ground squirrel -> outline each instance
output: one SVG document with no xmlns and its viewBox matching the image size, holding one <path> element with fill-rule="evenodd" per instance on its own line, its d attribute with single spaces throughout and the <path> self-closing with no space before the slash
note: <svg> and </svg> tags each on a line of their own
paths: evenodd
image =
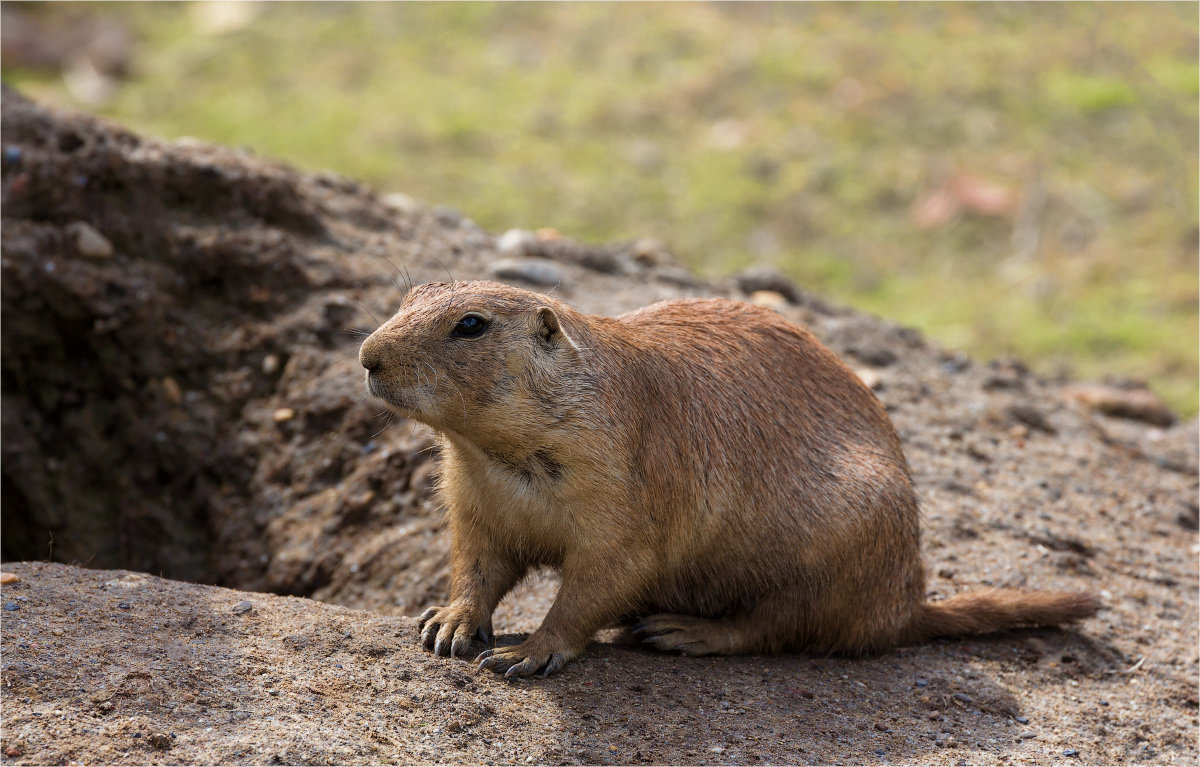
<svg viewBox="0 0 1200 767">
<path fill-rule="evenodd" d="M 440 488 L 452 538 L 450 603 L 420 616 L 421 640 L 437 654 L 461 655 L 475 636 L 490 641 L 492 612 L 502 597 L 533 568 L 552 567 L 562 574 L 560 591 L 540 627 L 521 644 L 484 651 L 479 665 L 514 676 L 555 672 L 581 653 L 597 629 L 621 621 L 656 648 L 700 655 L 800 650 L 857 655 L 934 637 L 993 631 L 1017 625 L 1054 625 L 1091 616 L 1099 606 L 1092 594 L 991 589 L 926 603 L 916 498 L 898 436 L 878 400 L 850 369 L 810 333 L 768 309 L 726 299 L 669 300 L 614 318 L 584 314 L 551 297 L 487 281 L 420 284 L 407 294 L 398 312 L 363 343 L 360 354 L 369 390 L 399 412 L 439 431 L 444 449 Z"/>
</svg>

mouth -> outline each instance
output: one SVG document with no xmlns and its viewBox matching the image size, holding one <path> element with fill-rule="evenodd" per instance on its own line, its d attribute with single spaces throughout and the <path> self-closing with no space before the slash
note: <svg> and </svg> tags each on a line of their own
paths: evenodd
<svg viewBox="0 0 1200 767">
<path fill-rule="evenodd" d="M 373 371 L 367 371 L 365 375 L 366 387 L 371 395 L 381 400 L 392 409 L 407 417 L 413 416 L 416 412 L 411 396 L 404 397 L 408 387 L 402 386 L 390 385 Z M 416 392 L 409 392 L 410 395 Z"/>
</svg>

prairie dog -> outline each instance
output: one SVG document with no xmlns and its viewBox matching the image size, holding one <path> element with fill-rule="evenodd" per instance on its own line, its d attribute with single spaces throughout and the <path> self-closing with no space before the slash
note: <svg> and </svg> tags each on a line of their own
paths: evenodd
<svg viewBox="0 0 1200 767">
<path fill-rule="evenodd" d="M 783 651 L 858 654 L 937 637 L 1074 621 L 1093 615 L 1100 605 L 1092 594 L 991 589 L 926 603 L 916 498 L 898 436 L 878 400 L 850 369 L 810 333 L 764 308 L 725 299 L 669 300 L 614 318 L 584 314 L 551 297 L 490 282 L 420 284 L 408 293 L 397 313 L 364 342 L 359 353 L 369 391 L 399 412 L 438 430 L 444 447 L 441 488 L 452 540 L 450 603 L 421 615 L 421 641 L 439 655 L 465 653 L 473 636 L 490 640 L 492 612 L 502 597 L 533 568 L 548 566 L 561 571 L 562 585 L 542 624 L 523 643 L 484 651 L 479 665 L 510 675 L 552 674 L 581 653 L 597 629 L 624 619 L 653 647 L 696 655 Z"/>
</svg>

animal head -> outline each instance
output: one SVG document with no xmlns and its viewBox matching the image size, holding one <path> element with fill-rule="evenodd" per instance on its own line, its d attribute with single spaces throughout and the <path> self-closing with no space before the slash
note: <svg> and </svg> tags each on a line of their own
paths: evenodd
<svg viewBox="0 0 1200 767">
<path fill-rule="evenodd" d="M 560 420 L 565 387 L 580 353 L 567 325 L 579 323 L 579 315 L 563 303 L 542 295 L 493 282 L 422 283 L 409 291 L 396 314 L 364 341 L 359 353 L 369 391 L 400 413 L 442 430 L 456 433 L 481 443 L 521 439 Z"/>
</svg>

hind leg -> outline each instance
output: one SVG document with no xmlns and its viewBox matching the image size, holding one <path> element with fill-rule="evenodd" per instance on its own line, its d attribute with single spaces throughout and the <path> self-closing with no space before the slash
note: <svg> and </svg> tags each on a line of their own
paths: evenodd
<svg viewBox="0 0 1200 767">
<path fill-rule="evenodd" d="M 761 652 L 775 652 L 795 644 L 799 634 L 803 631 L 798 614 L 803 608 L 797 594 L 776 593 L 759 600 L 755 606 L 745 612 L 722 618 L 707 618 L 688 615 L 663 613 L 647 616 L 632 626 L 631 631 L 645 643 L 663 651 L 677 651 L 689 655 L 730 655 Z"/>
<path fill-rule="evenodd" d="M 856 654 L 881 650 L 895 644 L 904 627 L 911 623 L 912 601 L 874 594 L 867 600 L 862 593 L 838 593 L 830 589 L 824 598 L 814 598 L 801 592 L 778 592 L 763 598 L 746 612 L 716 619 L 676 614 L 653 614 L 639 621 L 630 630 L 643 642 L 663 651 L 677 651 L 689 655 L 727 655 L 795 650 Z"/>
<path fill-rule="evenodd" d="M 757 638 L 736 620 L 722 619 L 711 619 L 675 614 L 658 614 L 646 617 L 632 627 L 632 633 L 643 642 L 663 651 L 678 651 L 688 655 L 728 655 L 754 652 Z"/>
</svg>

